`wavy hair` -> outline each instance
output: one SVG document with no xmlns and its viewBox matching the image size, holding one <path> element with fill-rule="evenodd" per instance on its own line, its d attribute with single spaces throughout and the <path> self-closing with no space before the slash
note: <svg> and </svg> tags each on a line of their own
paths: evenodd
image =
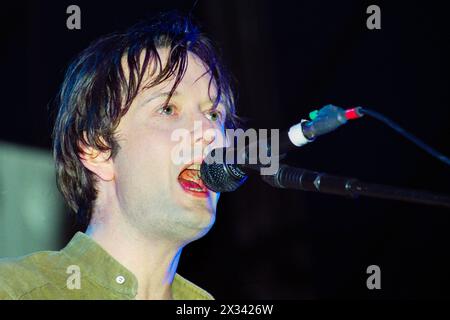
<svg viewBox="0 0 450 320">
<path fill-rule="evenodd" d="M 119 149 L 114 133 L 122 117 L 128 110 L 133 100 L 141 89 L 155 86 L 169 79 L 174 79 L 174 84 L 166 101 L 168 103 L 177 86 L 182 79 L 187 67 L 187 59 L 189 51 L 199 57 L 205 65 L 210 76 L 209 88 L 213 82 L 218 91 L 213 104 L 223 103 L 227 110 L 225 127 L 236 127 L 238 122 L 234 105 L 234 96 L 230 77 L 212 43 L 189 18 L 174 12 L 159 15 L 153 19 L 140 22 L 124 32 L 116 33 L 100 38 L 79 54 L 69 66 L 56 100 L 58 111 L 53 132 L 53 152 L 55 161 L 57 186 L 70 207 L 76 214 L 78 222 L 85 226 L 89 223 L 97 193 L 94 174 L 84 167 L 79 157 L 82 152 L 80 144 L 102 151 L 110 151 L 110 157 L 114 158 Z M 169 48 L 169 58 L 163 69 L 157 48 Z M 146 72 L 150 72 L 151 81 L 144 84 L 143 79 Z"/>
</svg>

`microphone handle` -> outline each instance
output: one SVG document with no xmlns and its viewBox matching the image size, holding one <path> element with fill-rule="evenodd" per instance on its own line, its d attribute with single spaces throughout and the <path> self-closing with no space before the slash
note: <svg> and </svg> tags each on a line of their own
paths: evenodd
<svg viewBox="0 0 450 320">
<path fill-rule="evenodd" d="M 378 198 L 397 200 L 422 204 L 442 206 L 450 209 L 450 196 L 442 194 L 438 194 L 426 191 L 394 187 L 385 185 L 364 183 L 354 178 L 336 176 L 281 164 L 278 171 L 275 175 L 261 175 L 262 179 L 267 183 L 278 188 L 293 189 L 331 194 L 340 195 L 352 198 L 355 198 L 361 195 Z"/>
</svg>

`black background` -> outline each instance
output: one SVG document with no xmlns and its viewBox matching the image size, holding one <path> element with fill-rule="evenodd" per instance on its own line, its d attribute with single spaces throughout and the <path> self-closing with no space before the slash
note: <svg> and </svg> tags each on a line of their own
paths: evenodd
<svg viewBox="0 0 450 320">
<path fill-rule="evenodd" d="M 285 128 L 305 117 L 312 110 L 331 103 L 344 107 L 363 105 L 385 114 L 445 154 L 450 155 L 448 140 L 450 52 L 448 18 L 448 10 L 439 2 L 392 1 L 388 2 L 336 1 L 200 0 L 193 11 L 205 31 L 221 48 L 224 59 L 238 81 L 238 114 L 250 119 L 247 126 L 258 128 Z M 222 194 L 215 226 L 205 237 L 185 248 L 177 271 L 218 298 L 290 299 L 315 298 L 395 298 L 450 297 L 449 209 L 366 198 L 351 200 L 334 196 L 274 189 L 255 177 L 234 193 Z M 38 147 L 50 150 L 54 110 L 49 105 L 63 79 L 64 70 L 73 57 L 99 36 L 128 27 L 139 19 L 160 10 L 177 9 L 188 12 L 195 1 L 130 1 L 11 1 L 2 3 L 0 9 L 1 119 L 0 140 Z M 365 118 L 339 129 L 290 155 L 286 162 L 304 168 L 360 178 L 360 180 L 449 193 L 449 169 L 379 122 Z M 66 27 L 66 9 L 71 3 L 81 6 L 82 29 L 70 31 Z M 368 291 L 366 268 L 373 263 L 381 268 L 381 290 Z M 368 30 L 366 7 L 375 3 L 381 7 L 381 30 Z M 68 213 L 65 238 L 69 240 L 76 228 Z"/>
</svg>

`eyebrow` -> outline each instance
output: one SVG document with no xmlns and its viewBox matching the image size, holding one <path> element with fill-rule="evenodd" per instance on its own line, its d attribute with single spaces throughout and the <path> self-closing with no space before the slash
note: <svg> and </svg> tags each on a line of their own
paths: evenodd
<svg viewBox="0 0 450 320">
<path fill-rule="evenodd" d="M 163 97 L 167 97 L 170 95 L 170 91 L 166 91 L 168 92 L 157 92 L 145 98 L 141 105 L 145 105 L 150 102 L 156 99 Z M 213 105 L 217 98 L 216 96 L 213 96 L 211 100 L 203 102 L 199 105 L 206 105 L 212 103 Z M 172 97 L 175 97 L 180 95 L 180 94 L 176 89 L 172 95 Z M 223 102 L 219 101 L 218 105 L 214 107 L 216 108 L 215 109 Z"/>
<path fill-rule="evenodd" d="M 166 92 L 157 92 L 153 94 L 148 97 L 146 97 L 144 101 L 140 104 L 143 105 L 144 105 L 156 99 L 163 97 L 167 97 L 170 95 L 170 91 Z M 178 91 L 174 91 L 174 92 L 172 95 L 172 97 L 180 95 Z"/>
</svg>

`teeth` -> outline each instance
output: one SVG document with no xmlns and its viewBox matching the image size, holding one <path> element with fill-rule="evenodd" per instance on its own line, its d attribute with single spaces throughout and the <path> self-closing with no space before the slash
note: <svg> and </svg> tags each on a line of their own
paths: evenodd
<svg viewBox="0 0 450 320">
<path fill-rule="evenodd" d="M 191 165 L 186 169 L 200 170 L 201 164 L 196 163 Z"/>
<path fill-rule="evenodd" d="M 200 171 L 195 169 L 189 168 L 187 168 L 181 172 L 179 176 L 179 178 L 180 178 L 191 181 L 197 183 L 201 179 L 200 176 Z"/>
<path fill-rule="evenodd" d="M 197 192 L 201 192 L 204 190 L 197 188 L 189 188 L 187 189 L 193 191 Z"/>
</svg>

